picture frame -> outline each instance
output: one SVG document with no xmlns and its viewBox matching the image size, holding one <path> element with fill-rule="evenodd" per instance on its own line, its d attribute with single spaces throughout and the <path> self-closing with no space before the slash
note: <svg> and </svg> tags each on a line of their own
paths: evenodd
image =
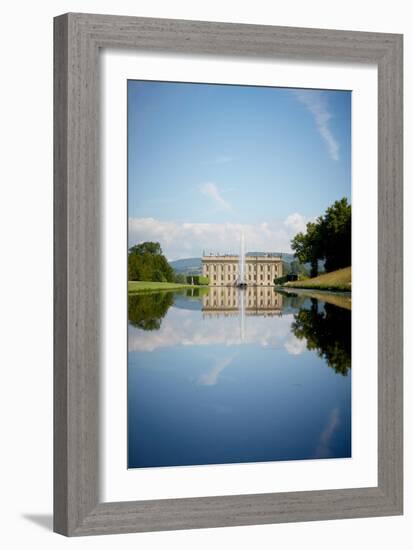
<svg viewBox="0 0 413 550">
<path fill-rule="evenodd" d="M 400 515 L 403 510 L 403 471 L 402 298 L 402 154 L 402 35 L 364 32 L 344 31 L 69 13 L 54 18 L 54 417 L 54 532 L 69 536 L 218 527 L 347 518 Z M 142 49 L 157 52 L 167 51 L 258 58 L 277 58 L 375 64 L 378 69 L 378 403 L 378 483 L 377 487 L 139 501 L 127 502 L 101 502 L 99 492 L 99 416 L 100 308 L 99 263 L 100 256 L 99 111 L 99 51 L 105 47 Z"/>
</svg>

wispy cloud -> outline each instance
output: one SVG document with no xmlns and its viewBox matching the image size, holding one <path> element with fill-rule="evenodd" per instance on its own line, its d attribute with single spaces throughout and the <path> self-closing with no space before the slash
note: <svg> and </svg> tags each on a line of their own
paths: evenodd
<svg viewBox="0 0 413 550">
<path fill-rule="evenodd" d="M 219 377 L 222 371 L 233 362 L 237 354 L 235 354 L 225 358 L 217 360 L 215 366 L 206 373 L 202 374 L 199 378 L 198 382 L 200 385 L 204 385 L 209 386 L 216 385 Z"/>
<path fill-rule="evenodd" d="M 201 184 L 199 188 L 202 194 L 206 196 L 211 199 L 218 208 L 222 210 L 231 210 L 231 205 L 223 198 L 221 193 L 218 187 L 215 183 L 211 182 L 207 182 L 202 184 Z"/>
<path fill-rule="evenodd" d="M 319 133 L 325 142 L 331 158 L 337 162 L 339 159 L 339 145 L 331 130 L 329 123 L 333 116 L 331 112 L 329 111 L 326 96 L 322 92 L 315 90 L 295 90 L 295 96 L 309 111 L 313 116 Z"/>
<path fill-rule="evenodd" d="M 153 218 L 129 218 L 129 246 L 145 241 L 157 241 L 161 243 L 163 251 L 169 260 L 190 257 L 197 257 L 201 255 L 203 250 L 222 253 L 238 253 L 240 245 L 240 234 L 244 232 L 246 249 L 250 251 L 291 252 L 290 242 L 297 232 L 303 229 L 310 219 L 295 212 L 284 220 L 275 220 L 254 224 L 220 223 L 183 223 L 163 221 Z"/>
<path fill-rule="evenodd" d="M 340 413 L 338 408 L 333 408 L 330 412 L 326 425 L 324 429 L 320 435 L 319 441 L 315 453 L 315 458 L 322 458 L 331 456 L 331 440 L 334 434 L 340 423 Z"/>
</svg>

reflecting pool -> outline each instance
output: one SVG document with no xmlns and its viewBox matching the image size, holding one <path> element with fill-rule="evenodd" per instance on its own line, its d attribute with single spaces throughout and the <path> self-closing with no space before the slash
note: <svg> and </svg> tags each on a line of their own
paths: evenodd
<svg viewBox="0 0 413 550">
<path fill-rule="evenodd" d="M 192 288 L 178 292 L 162 292 L 128 295 L 128 467 L 132 468 L 351 457 L 351 300 L 349 296 L 323 293 L 280 294 L 271 287 L 252 287 L 242 290 L 231 287 Z"/>
</svg>

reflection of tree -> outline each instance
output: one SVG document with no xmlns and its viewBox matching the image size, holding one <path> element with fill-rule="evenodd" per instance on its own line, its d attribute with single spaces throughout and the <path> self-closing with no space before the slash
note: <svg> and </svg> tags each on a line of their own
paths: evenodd
<svg viewBox="0 0 413 550">
<path fill-rule="evenodd" d="M 186 290 L 186 296 L 190 298 L 193 297 L 201 297 L 208 294 L 209 292 L 209 287 L 203 286 L 199 286 L 201 287 L 192 287 Z"/>
<path fill-rule="evenodd" d="M 319 356 L 324 358 L 329 366 L 333 368 L 336 372 L 346 376 L 351 366 L 351 311 L 326 303 L 325 302 L 323 311 L 318 311 L 318 301 L 315 299 L 311 299 L 312 304 L 310 309 L 301 308 L 298 313 L 294 315 L 295 320 L 292 326 L 292 330 L 295 336 L 300 339 L 306 338 L 308 350 L 316 350 Z"/>
<path fill-rule="evenodd" d="M 163 292 L 161 293 L 138 294 L 128 295 L 128 319 L 131 324 L 144 330 L 157 330 L 160 328 L 162 319 L 166 314 L 169 308 L 173 304 L 174 298 L 174 294 L 171 292 Z"/>
<path fill-rule="evenodd" d="M 291 292 L 285 293 L 280 293 L 285 297 L 284 300 L 284 305 L 296 309 L 301 308 L 304 304 L 305 300 L 309 297 L 304 294 L 299 295 L 295 293 Z"/>
</svg>

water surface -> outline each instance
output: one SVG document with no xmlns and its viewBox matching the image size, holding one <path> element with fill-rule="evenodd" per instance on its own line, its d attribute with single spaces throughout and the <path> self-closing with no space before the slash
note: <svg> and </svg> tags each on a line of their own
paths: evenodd
<svg viewBox="0 0 413 550">
<path fill-rule="evenodd" d="M 130 295 L 128 301 L 128 468 L 351 457 L 351 312 L 348 300 L 326 295 L 283 295 L 268 287 L 250 287 L 244 290 L 226 287 L 215 287 L 210 289 Z"/>
</svg>

